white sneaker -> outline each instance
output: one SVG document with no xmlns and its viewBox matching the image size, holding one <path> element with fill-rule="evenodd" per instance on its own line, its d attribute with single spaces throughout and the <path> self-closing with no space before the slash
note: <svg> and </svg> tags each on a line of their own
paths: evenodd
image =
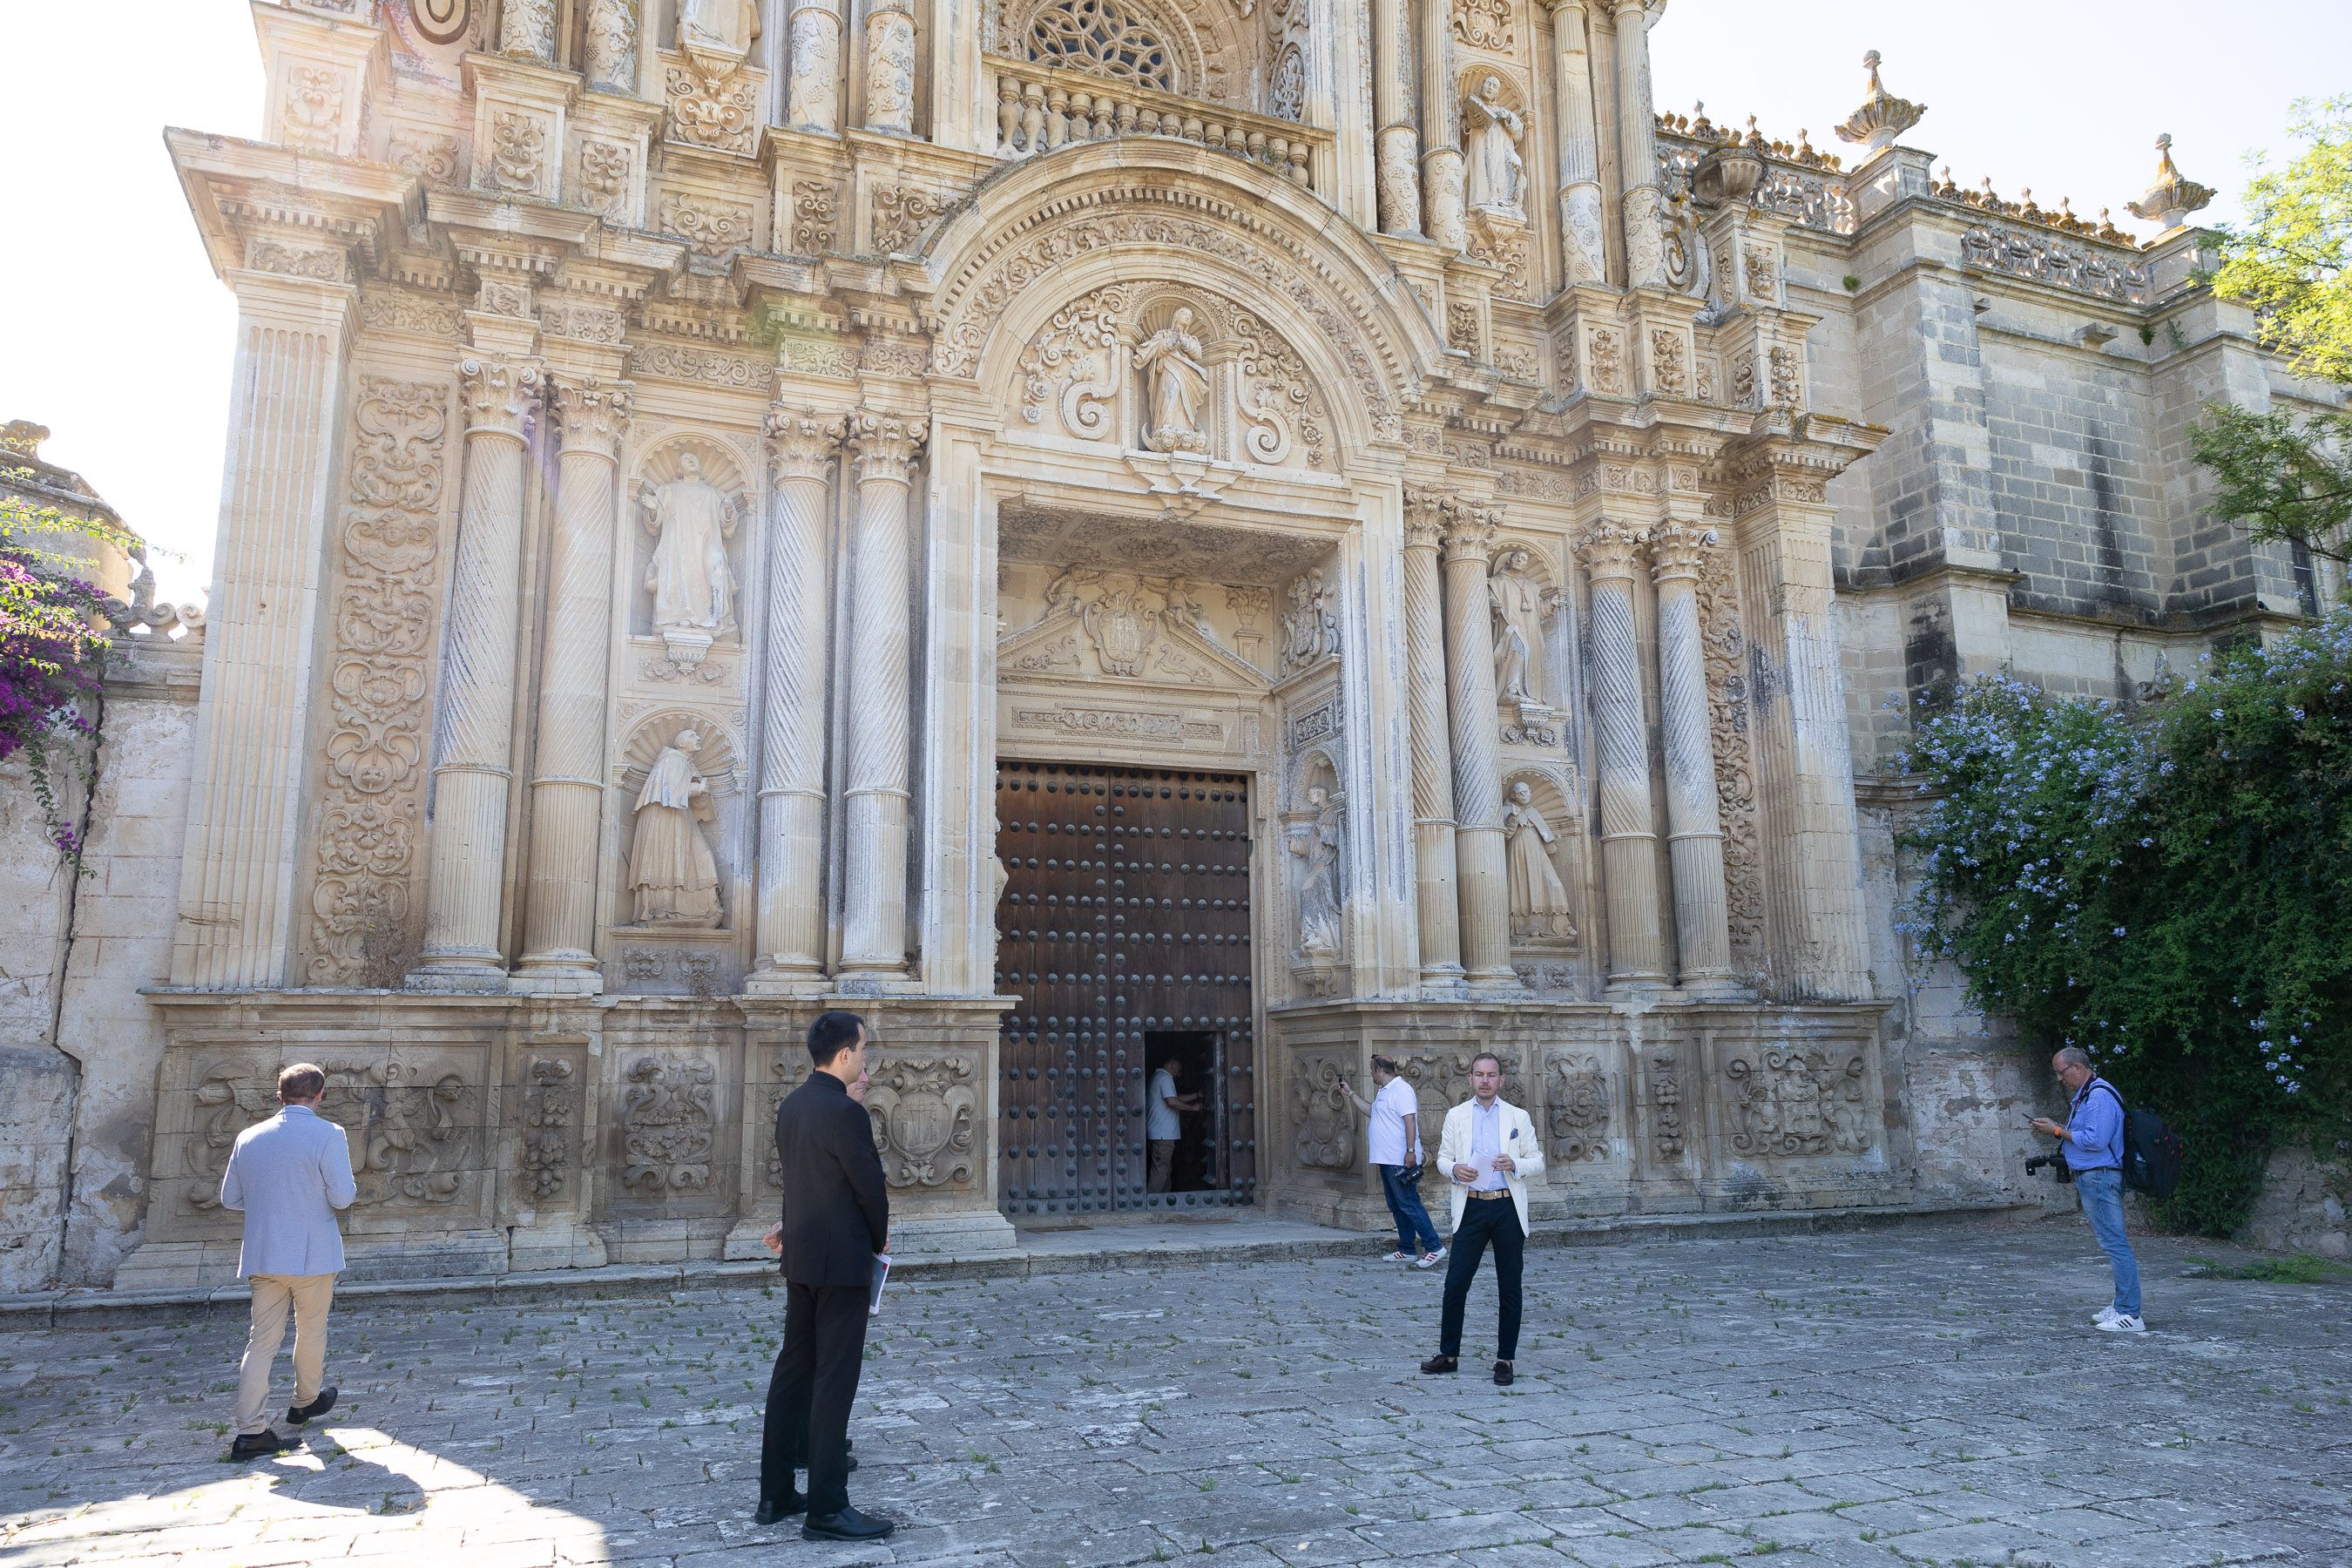
<svg viewBox="0 0 2352 1568">
<path fill-rule="evenodd" d="M 1444 1260 L 1447 1256 L 1447 1249 L 1441 1246 L 1438 1249 L 1419 1258 L 1415 1264 L 1416 1268 L 1427 1269 Z"/>
<path fill-rule="evenodd" d="M 1414 1261 L 1414 1254 L 1401 1249 L 1393 1251 L 1386 1257 L 1385 1260 L 1394 1263 L 1405 1263 Z"/>
<path fill-rule="evenodd" d="M 2112 1304 L 2102 1308 L 2092 1320 L 2094 1326 L 2104 1328 L 2120 1315 Z"/>
<path fill-rule="evenodd" d="M 2118 1313 L 2097 1326 L 2102 1331 L 2117 1333 L 2142 1334 L 2147 1331 L 2141 1317 L 2126 1314 Z"/>
</svg>

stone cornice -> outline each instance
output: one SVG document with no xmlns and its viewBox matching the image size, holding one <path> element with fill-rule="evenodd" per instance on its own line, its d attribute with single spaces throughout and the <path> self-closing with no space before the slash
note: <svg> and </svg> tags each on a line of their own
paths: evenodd
<svg viewBox="0 0 2352 1568">
<path fill-rule="evenodd" d="M 166 130 L 165 141 L 216 274 L 248 266 L 250 247 L 255 242 L 341 253 L 348 278 L 378 273 L 421 215 L 420 184 L 413 177 L 383 165 L 300 153 L 267 144 L 173 128 Z"/>
</svg>

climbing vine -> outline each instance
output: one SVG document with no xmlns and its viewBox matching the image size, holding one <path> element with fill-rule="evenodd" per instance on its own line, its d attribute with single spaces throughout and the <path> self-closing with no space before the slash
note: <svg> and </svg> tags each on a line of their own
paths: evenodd
<svg viewBox="0 0 2352 1568">
<path fill-rule="evenodd" d="M 77 828 L 67 819 L 58 791 L 60 775 L 69 768 L 88 788 L 92 781 L 89 752 L 105 636 L 99 630 L 101 594 L 75 572 L 80 558 L 56 546 L 74 534 L 122 545 L 138 542 L 116 525 L 70 517 L 12 493 L 0 493 L 0 763 L 22 754 L 23 772 L 42 816 L 47 836 L 63 858 L 79 868 L 83 847 Z"/>
</svg>

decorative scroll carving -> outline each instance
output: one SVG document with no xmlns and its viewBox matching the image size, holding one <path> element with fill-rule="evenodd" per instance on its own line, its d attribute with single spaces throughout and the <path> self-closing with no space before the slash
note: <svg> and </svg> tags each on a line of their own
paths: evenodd
<svg viewBox="0 0 2352 1568">
<path fill-rule="evenodd" d="M 1523 224 L 1505 216 L 1484 211 L 1474 214 L 1468 225 L 1469 239 L 1467 253 L 1471 258 L 1498 268 L 1504 274 L 1501 292 L 1512 298 L 1530 300 L 1536 294 L 1531 261 L 1531 239 Z"/>
<path fill-rule="evenodd" d="M 248 1062 L 224 1062 L 206 1067 L 194 1087 L 193 1127 L 184 1147 L 187 1174 L 196 1179 L 185 1200 L 192 1209 L 207 1213 L 219 1209 L 219 1187 L 236 1138 L 244 1130 L 275 1114 L 275 1100 Z"/>
<path fill-rule="evenodd" d="M 444 1205 L 458 1198 L 467 1168 L 478 1092 L 455 1072 L 441 1072 L 429 1081 L 416 1081 L 421 1071 L 400 1063 L 359 1065 L 324 1062 L 327 1082 L 319 1114 L 350 1131 L 353 1142 L 353 1168 L 358 1185 L 355 1205 Z"/>
<path fill-rule="evenodd" d="M 1653 327 L 1650 336 L 1651 368 L 1654 391 L 1661 395 L 1679 397 L 1687 395 L 1689 385 L 1687 351 L 1681 333 L 1672 328 Z"/>
<path fill-rule="evenodd" d="M 443 338 L 454 337 L 463 329 L 463 313 L 458 308 L 404 293 L 369 293 L 362 295 L 361 310 L 362 324 L 372 331 L 411 332 Z"/>
<path fill-rule="evenodd" d="M 1655 1157 L 1662 1161 L 1679 1160 L 1685 1147 L 1686 1129 L 1683 1115 L 1684 1081 L 1679 1059 L 1673 1052 L 1663 1052 L 1651 1058 L 1650 1083 L 1652 1139 Z"/>
<path fill-rule="evenodd" d="M 343 251 L 335 247 L 298 246 L 261 237 L 249 238 L 246 247 L 245 264 L 248 269 L 328 282 L 343 282 L 347 277 L 347 259 Z"/>
<path fill-rule="evenodd" d="M 631 189 L 635 177 L 635 155 L 632 148 L 622 143 L 600 139 L 587 139 L 579 145 L 579 204 L 609 222 L 628 225 L 632 218 Z"/>
<path fill-rule="evenodd" d="M 1513 0 L 1451 0 L 1451 27 L 1454 39 L 1469 47 L 1505 55 L 1516 47 Z"/>
<path fill-rule="evenodd" d="M 572 1082 L 575 1071 L 572 1061 L 561 1058 L 537 1058 L 528 1064 L 530 1085 L 524 1096 L 523 1183 L 534 1198 L 544 1199 L 562 1194 L 573 1165 L 573 1131 L 579 1106 L 579 1093 Z"/>
<path fill-rule="evenodd" d="M 1483 343 L 1479 311 L 1474 302 L 1449 299 L 1446 309 L 1447 334 L 1448 346 L 1468 354 L 1475 359 L 1483 357 Z"/>
<path fill-rule="evenodd" d="M 978 1099 L 973 1059 L 960 1055 L 893 1060 L 872 1079 L 866 1103 L 887 1183 L 894 1186 L 936 1186 L 970 1182 L 975 1171 Z"/>
<path fill-rule="evenodd" d="M 1555 1164 L 1605 1160 L 1610 1151 L 1611 1096 L 1607 1078 L 1598 1063 L 1589 1058 L 1555 1057 L 1550 1060 L 1547 1113 L 1548 1159 Z"/>
<path fill-rule="evenodd" d="M 684 237 L 698 257 L 716 260 L 752 243 L 752 213 L 748 206 L 714 200 L 682 192 L 667 192 L 661 197 L 658 215 L 661 230 Z"/>
<path fill-rule="evenodd" d="M 1589 382 L 1592 390 L 1612 395 L 1623 395 L 1627 388 L 1622 337 L 1616 330 L 1604 328 L 1592 331 L 1590 340 Z"/>
<path fill-rule="evenodd" d="M 951 198 L 892 184 L 882 190 L 876 198 L 872 247 L 876 254 L 889 255 L 911 250 L 925 229 L 953 205 Z"/>
<path fill-rule="evenodd" d="M 1699 583 L 1699 608 L 1726 881 L 1729 939 L 1735 971 L 1749 975 L 1759 973 L 1764 964 L 1764 905 L 1754 768 L 1748 731 L 1748 694 L 1746 681 L 1747 652 L 1727 552 L 1717 551 L 1706 554 Z"/>
<path fill-rule="evenodd" d="M 1230 322 L 1231 336 L 1239 351 L 1234 362 L 1240 380 L 1238 407 L 1248 426 L 1242 442 L 1248 458 L 1267 464 L 1280 464 L 1296 453 L 1311 468 L 1325 468 L 1329 440 L 1319 395 L 1302 359 L 1273 330 L 1253 314 L 1236 310 Z"/>
<path fill-rule="evenodd" d="M 627 320 L 621 312 L 593 306 L 572 304 L 551 304 L 541 310 L 539 323 L 549 336 L 612 346 L 625 342 Z"/>
<path fill-rule="evenodd" d="M 1760 1047 L 1724 1063 L 1731 1148 L 1738 1153 L 1759 1157 L 1865 1152 L 1874 1142 L 1866 1117 L 1865 1054 L 1848 1044 L 1828 1049 Z"/>
<path fill-rule="evenodd" d="M 1346 1069 L 1333 1058 L 1316 1056 L 1297 1058 L 1293 1089 L 1294 1148 L 1297 1164 L 1306 1169 L 1348 1173 L 1356 1169 L 1355 1116 L 1341 1087 Z"/>
<path fill-rule="evenodd" d="M 760 124 L 759 74 L 743 68 L 716 75 L 674 60 L 666 67 L 666 89 L 669 116 L 668 141 L 748 156 L 756 153 Z"/>
<path fill-rule="evenodd" d="M 701 349 L 688 344 L 656 341 L 637 343 L 632 351 L 630 362 L 632 374 L 698 382 L 724 388 L 767 394 L 773 384 L 773 368 L 758 361 Z"/>
<path fill-rule="evenodd" d="M 1965 232 L 1961 240 L 1963 265 L 2039 281 L 2097 298 L 2144 305 L 2149 299 L 2149 274 L 2146 266 L 2126 261 L 2097 247 L 2071 245 L 2049 234 L 1989 224 L 1977 224 Z"/>
<path fill-rule="evenodd" d="M 1022 413 L 1025 423 L 1040 424 L 1048 406 L 1055 407 L 1068 434 L 1098 439 L 1113 434 L 1108 410 L 1117 390 L 1110 361 L 1121 321 L 1130 306 L 1130 289 L 1123 284 L 1099 289 L 1057 311 L 1025 348 L 1018 364 L 1022 374 Z"/>
<path fill-rule="evenodd" d="M 541 188 L 546 159 L 549 127 L 542 118 L 523 112 L 500 110 L 492 114 L 489 167 L 484 173 L 486 185 L 494 190 L 521 194 L 536 194 Z"/>
<path fill-rule="evenodd" d="M 1801 406 L 1803 399 L 1803 385 L 1801 367 L 1796 352 L 1787 345 L 1774 345 L 1769 352 L 1770 400 L 1773 405 L 1794 409 Z"/>
<path fill-rule="evenodd" d="M 298 153 L 331 155 L 336 152 L 343 117 L 345 84 L 341 74 L 336 70 L 297 64 L 290 68 L 286 82 L 280 140 L 284 146 Z"/>
<path fill-rule="evenodd" d="M 444 386 L 366 375 L 359 385 L 334 616 L 336 653 L 330 681 L 332 694 L 306 973 L 314 985 L 388 985 L 404 971 L 419 806 L 415 795 L 426 752 L 426 677 L 437 577 L 449 398 Z"/>
<path fill-rule="evenodd" d="M 1267 112 L 1276 118 L 1296 121 L 1303 121 L 1307 84 L 1304 55 L 1295 41 L 1285 46 L 1276 63 L 1269 89 Z"/>
<path fill-rule="evenodd" d="M 671 1060 L 645 1056 L 629 1066 L 620 1116 L 623 1185 L 641 1197 L 655 1198 L 708 1188 L 711 1178 L 716 1127 L 716 1073 L 711 1062 L 697 1058 Z"/>
<path fill-rule="evenodd" d="M 454 135 L 404 126 L 393 129 L 388 141 L 387 162 L 403 172 L 423 180 L 427 185 L 446 186 L 456 184 L 460 171 L 460 146 Z"/>
</svg>

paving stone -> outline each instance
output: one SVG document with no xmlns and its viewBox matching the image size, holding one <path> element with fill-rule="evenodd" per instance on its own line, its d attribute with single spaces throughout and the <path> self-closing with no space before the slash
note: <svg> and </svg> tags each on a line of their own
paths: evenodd
<svg viewBox="0 0 2352 1568">
<path fill-rule="evenodd" d="M 330 1367 L 343 1401 L 291 1457 L 246 1467 L 221 1463 L 237 1334 L 234 1320 L 0 1333 L 0 1561 L 14 1568 L 119 1563 L 267 1568 L 338 1560 L 392 1568 L 730 1568 L 788 1558 L 826 1568 L 1099 1568 L 1177 1559 L 1202 1568 L 1474 1563 L 1478 1568 L 1642 1568 L 1711 1559 L 1878 1568 L 1924 1562 L 2143 1568 L 2276 1561 L 2352 1564 L 2352 1291 L 2179 1279 L 2188 1247 L 2143 1243 L 2157 1334 L 2117 1344 L 2020 1282 L 2073 1279 L 2086 1265 L 2079 1226 L 1690 1239 L 1529 1254 L 1529 1317 L 1514 1388 L 1414 1373 L 1435 1332 L 1436 1294 L 1360 1258 L 1324 1258 L 1115 1268 L 1020 1279 L 910 1281 L 877 1322 L 856 1418 L 858 1503 L 905 1523 L 878 1547 L 816 1546 L 751 1522 L 762 1400 L 781 1312 L 762 1281 L 696 1289 L 690 1299 L 528 1300 L 486 1309 L 375 1300 L 338 1309 Z"/>
</svg>

